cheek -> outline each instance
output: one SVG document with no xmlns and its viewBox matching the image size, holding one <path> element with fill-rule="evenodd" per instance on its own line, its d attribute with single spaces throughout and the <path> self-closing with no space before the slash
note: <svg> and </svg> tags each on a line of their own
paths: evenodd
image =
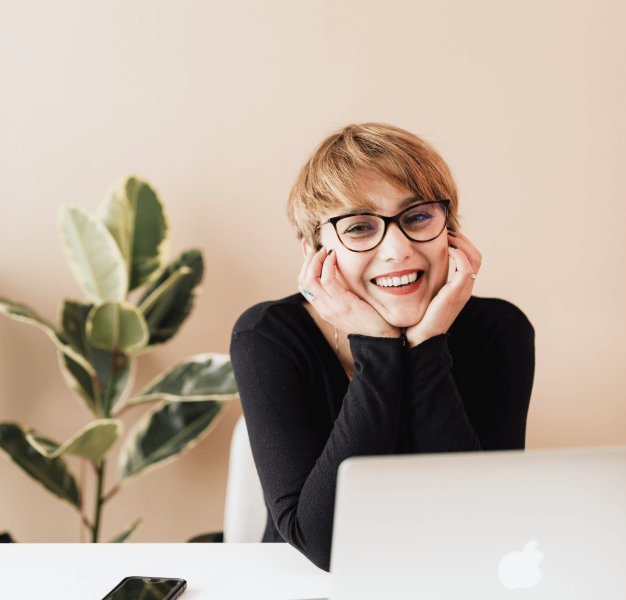
<svg viewBox="0 0 626 600">
<path fill-rule="evenodd" d="M 431 262 L 431 279 L 433 286 L 437 288 L 437 291 L 446 283 L 450 265 L 448 246 L 442 244 L 433 255 Z"/>
<path fill-rule="evenodd" d="M 365 286 L 363 279 L 363 275 L 365 267 L 359 259 L 352 256 L 347 256 L 340 250 L 337 254 L 337 264 L 336 277 L 345 288 L 360 296 Z"/>
</svg>

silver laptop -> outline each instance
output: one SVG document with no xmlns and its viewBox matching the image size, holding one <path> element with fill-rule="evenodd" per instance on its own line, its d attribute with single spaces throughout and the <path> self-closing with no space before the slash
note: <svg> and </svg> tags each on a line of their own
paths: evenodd
<svg viewBox="0 0 626 600">
<path fill-rule="evenodd" d="M 331 600 L 406 599 L 564 599 L 571 600 L 599 598 L 606 600 L 626 598 L 626 447 L 565 450 L 496 452 L 357 458 L 346 460 L 339 470 L 331 561 L 333 584 Z"/>
</svg>

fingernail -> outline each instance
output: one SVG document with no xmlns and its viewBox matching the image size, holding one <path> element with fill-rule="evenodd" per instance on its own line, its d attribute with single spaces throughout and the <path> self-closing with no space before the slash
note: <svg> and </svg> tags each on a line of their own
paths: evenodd
<svg viewBox="0 0 626 600">
<path fill-rule="evenodd" d="M 449 232 L 448 231 L 448 235 L 452 237 L 456 237 L 453 233 Z"/>
<path fill-rule="evenodd" d="M 333 249 L 332 249 L 328 251 L 328 256 L 329 256 L 333 253 Z"/>
<path fill-rule="evenodd" d="M 454 245 L 451 244 L 448 246 L 454 249 L 459 249 Z"/>
</svg>

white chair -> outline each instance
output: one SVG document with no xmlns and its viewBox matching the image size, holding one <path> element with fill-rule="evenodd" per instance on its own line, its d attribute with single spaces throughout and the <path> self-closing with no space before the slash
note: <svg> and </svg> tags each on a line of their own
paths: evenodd
<svg viewBox="0 0 626 600">
<path fill-rule="evenodd" d="M 267 517 L 267 511 L 261 485 L 253 458 L 245 421 L 242 414 L 235 427 L 231 443 L 224 520 L 224 543 L 240 543 L 261 542 L 266 525 Z"/>
</svg>

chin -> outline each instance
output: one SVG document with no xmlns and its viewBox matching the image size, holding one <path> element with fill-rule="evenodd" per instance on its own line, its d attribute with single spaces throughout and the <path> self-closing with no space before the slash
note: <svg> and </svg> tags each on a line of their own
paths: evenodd
<svg viewBox="0 0 626 600">
<path fill-rule="evenodd" d="M 390 311 L 385 318 L 389 324 L 399 328 L 408 328 L 420 322 L 424 315 L 425 310 L 415 310 L 413 309 L 409 311 Z"/>
</svg>

